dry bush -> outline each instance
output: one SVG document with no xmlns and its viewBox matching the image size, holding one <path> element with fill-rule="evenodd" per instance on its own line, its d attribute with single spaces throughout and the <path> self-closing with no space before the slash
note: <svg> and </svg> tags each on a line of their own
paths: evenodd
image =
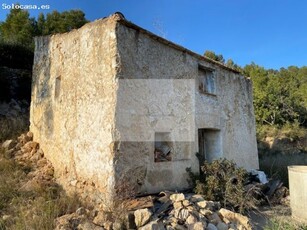
<svg viewBox="0 0 307 230">
<path fill-rule="evenodd" d="M 244 185 L 247 179 L 248 175 L 247 171 L 242 168 L 238 168 L 234 162 L 224 159 L 220 159 L 212 162 L 213 163 L 204 162 L 203 166 L 201 166 L 201 171 L 200 175 L 194 175 L 188 168 L 188 171 L 190 174 L 191 181 L 194 185 L 194 192 L 204 195 L 206 200 L 220 201 L 223 206 L 232 209 L 241 213 L 249 209 L 257 207 L 258 202 L 255 197 L 255 192 L 258 192 L 256 188 L 252 189 L 246 190 Z"/>
</svg>

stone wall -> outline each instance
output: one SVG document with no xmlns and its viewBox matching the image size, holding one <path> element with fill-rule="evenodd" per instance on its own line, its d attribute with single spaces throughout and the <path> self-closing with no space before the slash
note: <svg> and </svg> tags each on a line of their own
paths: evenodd
<svg viewBox="0 0 307 230">
<path fill-rule="evenodd" d="M 116 52 L 115 26 L 117 22 L 111 18 L 88 23 L 80 29 L 64 34 L 56 35 L 49 37 L 40 37 L 35 40 L 36 45 L 34 65 L 31 112 L 31 124 L 30 128 L 34 135 L 35 141 L 39 142 L 47 158 L 51 161 L 55 168 L 56 177 L 66 189 L 74 191 L 81 190 L 85 199 L 88 195 L 96 202 L 107 202 L 112 200 L 114 179 L 113 160 L 113 137 L 115 105 L 116 81 L 116 64 L 115 60 Z"/>
</svg>

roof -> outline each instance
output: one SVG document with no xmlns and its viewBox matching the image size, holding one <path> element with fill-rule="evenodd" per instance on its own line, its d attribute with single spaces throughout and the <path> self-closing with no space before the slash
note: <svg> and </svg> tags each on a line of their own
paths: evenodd
<svg viewBox="0 0 307 230">
<path fill-rule="evenodd" d="M 184 47 L 172 42 L 153 33 L 125 19 L 124 15 L 119 12 L 117 12 L 112 15 L 109 17 L 113 17 L 116 21 L 125 26 L 129 28 L 131 28 L 148 36 L 157 41 L 175 49 L 188 54 L 195 57 L 200 60 L 205 60 L 203 61 L 209 62 L 222 68 L 233 72 L 236 73 L 241 73 L 241 72 L 235 69 L 231 68 L 227 66 L 222 63 L 216 61 L 209 58 L 196 53 Z"/>
</svg>

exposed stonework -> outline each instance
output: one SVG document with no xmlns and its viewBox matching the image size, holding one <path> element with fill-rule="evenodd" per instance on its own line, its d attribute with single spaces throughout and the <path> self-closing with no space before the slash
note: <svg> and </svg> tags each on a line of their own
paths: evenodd
<svg viewBox="0 0 307 230">
<path fill-rule="evenodd" d="M 125 20 L 117 15 L 89 23 L 77 30 L 64 34 L 37 38 L 34 63 L 30 128 L 34 135 L 34 139 L 39 142 L 47 158 L 53 163 L 58 181 L 67 189 L 82 191 L 82 195 L 110 207 L 116 192 L 123 196 L 138 192 L 144 193 L 155 192 L 165 189 L 183 189 L 188 187 L 186 168 L 191 167 L 194 172 L 199 170 L 199 163 L 195 153 L 199 151 L 204 159 L 211 160 L 221 157 L 232 159 L 239 165 L 249 169 L 258 168 L 258 164 L 251 82 L 235 71 L 165 40 Z M 158 144 L 164 148 L 159 149 L 161 155 L 166 154 L 170 156 L 161 159 L 155 156 Z M 164 154 L 165 147 L 169 148 Z"/>
</svg>

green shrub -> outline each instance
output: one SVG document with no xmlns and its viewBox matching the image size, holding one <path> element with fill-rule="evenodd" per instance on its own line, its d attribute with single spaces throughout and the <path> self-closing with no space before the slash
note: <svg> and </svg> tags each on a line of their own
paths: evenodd
<svg viewBox="0 0 307 230">
<path fill-rule="evenodd" d="M 206 200 L 220 201 L 223 206 L 232 209 L 241 213 L 251 208 L 255 208 L 258 203 L 254 196 L 257 191 L 254 187 L 246 191 L 244 184 L 247 180 L 248 174 L 246 170 L 242 168 L 238 168 L 234 162 L 224 159 L 214 160 L 212 163 L 205 162 L 201 167 L 201 171 L 200 175 L 194 175 L 189 168 L 187 169 L 190 175 L 191 181 L 194 186 L 194 192 L 204 195 Z"/>
<path fill-rule="evenodd" d="M 297 120 L 293 121 L 295 122 L 289 123 L 291 122 L 286 122 L 283 126 L 279 126 L 261 125 L 257 126 L 257 141 L 261 141 L 265 140 L 266 137 L 279 138 L 288 138 L 293 141 L 295 141 L 305 137 L 307 137 L 307 128 L 301 126 Z"/>
<path fill-rule="evenodd" d="M 261 141 L 265 140 L 266 137 L 277 137 L 279 132 L 279 128 L 277 126 L 263 125 L 257 125 L 256 129 L 257 133 L 256 133 L 258 142 L 259 141 Z"/>
<path fill-rule="evenodd" d="M 287 122 L 281 129 L 280 132 L 280 136 L 283 137 L 283 136 L 287 138 L 288 138 L 293 141 L 298 140 L 302 138 L 307 137 L 307 128 L 301 127 L 298 121 L 296 121 L 292 123 Z"/>
</svg>

